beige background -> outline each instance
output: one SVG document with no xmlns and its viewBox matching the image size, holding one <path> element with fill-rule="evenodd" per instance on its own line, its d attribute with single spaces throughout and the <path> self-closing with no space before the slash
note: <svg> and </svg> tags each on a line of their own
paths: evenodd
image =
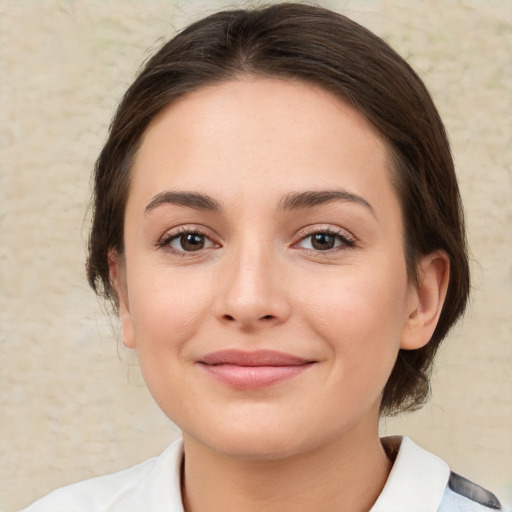
<svg viewBox="0 0 512 512">
<path fill-rule="evenodd" d="M 0 0 L 1 132 L 0 173 L 0 327 L 1 331 L 0 416 L 0 509 L 16 510 L 56 487 L 80 479 L 117 470 L 159 453 L 178 433 L 152 401 L 142 383 L 134 359 L 116 340 L 112 324 L 85 283 L 84 270 L 89 174 L 118 99 L 131 80 L 141 61 L 182 25 L 216 9 L 227 2 L 171 0 Z M 353 0 L 322 3 L 351 15 L 387 39 L 420 72 L 434 96 L 449 131 L 466 208 L 473 263 L 473 300 L 464 322 L 453 331 L 439 357 L 433 385 L 433 401 L 421 412 L 383 424 L 383 432 L 407 433 L 425 447 L 445 457 L 453 469 L 495 491 L 509 507 L 512 502 L 512 355 L 511 332 L 512 300 L 512 168 L 512 2 L 508 0 L 423 0 L 401 1 Z"/>
</svg>

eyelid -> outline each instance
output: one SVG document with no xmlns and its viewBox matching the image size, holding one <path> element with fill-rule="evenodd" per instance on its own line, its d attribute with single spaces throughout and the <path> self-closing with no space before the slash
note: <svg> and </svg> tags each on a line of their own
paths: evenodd
<svg viewBox="0 0 512 512">
<path fill-rule="evenodd" d="M 219 248 L 221 245 L 216 236 L 212 235 L 211 230 L 199 225 L 190 224 L 192 225 L 181 225 L 167 230 L 155 244 L 157 248 L 165 250 L 173 254 L 181 256 L 193 256 L 215 248 Z M 185 234 L 198 234 L 210 240 L 215 247 L 210 247 L 198 250 L 199 251 L 187 251 L 175 250 L 169 244 L 174 240 Z"/>
<path fill-rule="evenodd" d="M 345 229 L 338 226 L 319 224 L 316 225 L 306 226 L 297 233 L 295 242 L 293 242 L 292 246 L 296 246 L 301 242 L 313 235 L 319 233 L 325 233 L 330 235 L 339 237 L 343 241 L 342 248 L 349 248 L 355 246 L 358 240 L 354 235 Z M 324 251 L 312 250 L 315 252 L 324 252 L 335 251 L 338 247 Z M 303 249 L 307 251 L 311 249 Z"/>
<path fill-rule="evenodd" d="M 201 254 L 212 249 L 220 248 L 223 245 L 218 241 L 218 237 L 213 234 L 211 230 L 200 225 L 191 224 L 189 225 L 181 225 L 168 229 L 155 244 L 157 248 L 162 249 L 179 256 L 192 256 Z M 301 228 L 297 233 L 295 237 L 295 241 L 291 244 L 291 248 L 296 248 L 302 242 L 309 237 L 319 233 L 328 234 L 340 238 L 342 243 L 334 248 L 323 251 L 313 249 L 303 248 L 303 250 L 318 253 L 327 253 L 352 247 L 358 242 L 357 238 L 345 229 L 334 225 L 316 224 Z M 185 251 L 173 249 L 170 245 L 172 241 L 185 234 L 195 234 L 203 236 L 209 240 L 214 246 L 201 249 L 194 251 Z"/>
</svg>

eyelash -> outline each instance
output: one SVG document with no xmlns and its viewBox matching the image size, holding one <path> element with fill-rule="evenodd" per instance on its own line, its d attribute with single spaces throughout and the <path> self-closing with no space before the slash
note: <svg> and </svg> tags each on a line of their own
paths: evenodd
<svg viewBox="0 0 512 512">
<path fill-rule="evenodd" d="M 218 245 L 210 236 L 200 229 L 196 228 L 191 228 L 181 227 L 176 231 L 169 233 L 165 236 L 156 244 L 159 249 L 164 249 L 173 254 L 182 257 L 193 256 L 213 247 L 201 248 L 196 251 L 177 250 L 171 247 L 172 242 L 186 235 L 198 235 L 208 241 L 213 245 Z M 331 248 L 325 250 L 304 248 L 308 252 L 316 254 L 329 253 L 354 247 L 356 244 L 356 240 L 348 235 L 345 231 L 338 230 L 332 228 L 318 229 L 300 234 L 299 240 L 292 245 L 295 246 L 316 235 L 326 235 L 334 238 L 341 242 L 340 244 Z"/>
<path fill-rule="evenodd" d="M 345 231 L 343 231 L 330 227 L 328 228 L 317 228 L 308 232 L 301 233 L 298 242 L 294 243 L 294 247 L 308 239 L 312 239 L 313 236 L 318 235 L 325 235 L 333 237 L 342 243 L 332 248 L 324 250 L 314 249 L 303 249 L 315 254 L 328 254 L 336 251 L 349 249 L 356 246 L 356 239 L 351 236 Z"/>
<path fill-rule="evenodd" d="M 201 253 L 205 250 L 211 249 L 209 248 L 202 248 L 196 251 L 176 250 L 171 245 L 172 242 L 186 235 L 198 235 L 206 240 L 210 241 L 214 245 L 218 245 L 212 238 L 202 230 L 198 228 L 191 228 L 181 227 L 167 234 L 156 244 L 158 248 L 163 249 L 173 254 L 181 257 L 185 257 Z"/>
</svg>

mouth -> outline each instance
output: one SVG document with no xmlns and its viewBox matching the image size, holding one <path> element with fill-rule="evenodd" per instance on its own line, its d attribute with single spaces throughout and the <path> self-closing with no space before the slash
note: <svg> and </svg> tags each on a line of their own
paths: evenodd
<svg viewBox="0 0 512 512">
<path fill-rule="evenodd" d="M 274 385 L 293 378 L 308 370 L 317 362 L 281 352 L 264 350 L 260 351 L 248 352 L 237 350 L 223 350 L 206 355 L 197 362 L 211 377 L 230 387 L 240 390 L 258 389 Z"/>
</svg>

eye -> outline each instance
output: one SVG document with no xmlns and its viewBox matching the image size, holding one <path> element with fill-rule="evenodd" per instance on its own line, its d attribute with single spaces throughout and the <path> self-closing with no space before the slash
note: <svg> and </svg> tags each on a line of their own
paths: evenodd
<svg viewBox="0 0 512 512">
<path fill-rule="evenodd" d="M 171 233 L 158 244 L 162 247 L 170 249 L 173 253 L 185 253 L 196 252 L 215 247 L 216 245 L 208 236 L 198 231 L 184 231 L 184 230 L 177 233 Z"/>
<path fill-rule="evenodd" d="M 350 239 L 346 236 L 340 233 L 327 230 L 323 231 L 319 231 L 302 238 L 298 244 L 299 247 L 310 250 L 319 251 L 328 251 L 342 246 L 351 247 L 354 245 L 354 241 Z"/>
</svg>

